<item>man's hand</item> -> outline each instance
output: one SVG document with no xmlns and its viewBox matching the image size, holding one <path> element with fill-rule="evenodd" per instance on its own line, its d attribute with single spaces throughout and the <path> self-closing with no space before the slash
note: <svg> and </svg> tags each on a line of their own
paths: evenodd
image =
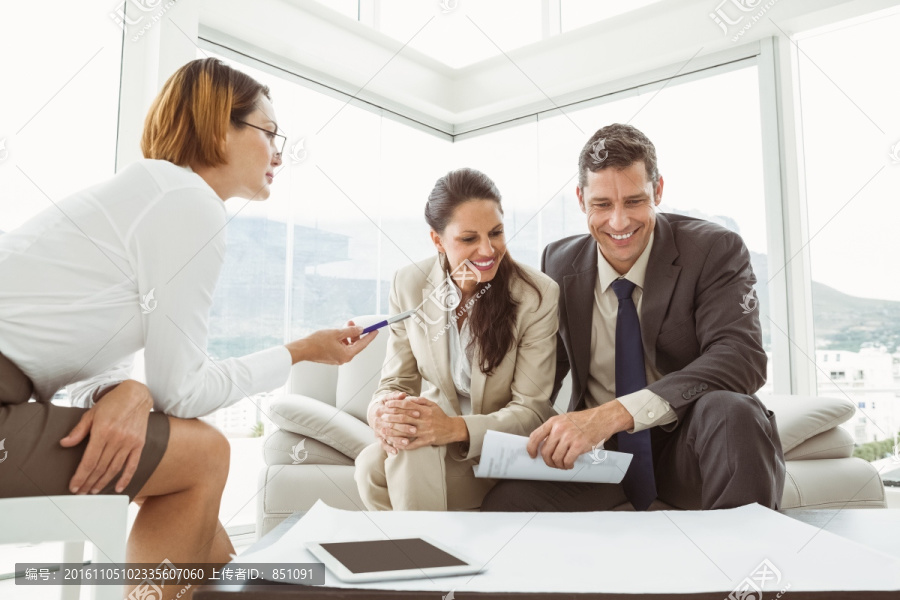
<svg viewBox="0 0 900 600">
<path fill-rule="evenodd" d="M 73 494 L 99 493 L 122 470 L 121 476 L 115 488 L 116 493 L 121 493 L 130 482 L 138 466 L 145 440 L 149 414 L 153 404 L 149 389 L 137 381 L 127 380 L 106 393 L 101 400 L 85 413 L 79 422 L 68 435 L 59 442 L 64 447 L 72 447 L 80 443 L 90 434 L 83 457 L 68 486 Z"/>
<path fill-rule="evenodd" d="M 615 400 L 592 409 L 568 413 L 552 417 L 530 435 L 527 450 L 531 458 L 536 458 L 539 450 L 546 464 L 550 467 L 569 470 L 573 468 L 577 457 L 589 451 L 594 447 L 619 432 L 634 428 L 633 418 L 621 403 Z"/>
<path fill-rule="evenodd" d="M 306 337 L 289 343 L 285 346 L 290 351 L 293 363 L 304 361 L 309 361 L 326 364 L 339 365 L 347 363 L 370 344 L 377 335 L 377 331 L 371 332 L 364 337 L 360 337 L 364 328 L 355 325 L 353 321 L 349 321 L 344 329 L 331 329 L 318 331 Z"/>
</svg>

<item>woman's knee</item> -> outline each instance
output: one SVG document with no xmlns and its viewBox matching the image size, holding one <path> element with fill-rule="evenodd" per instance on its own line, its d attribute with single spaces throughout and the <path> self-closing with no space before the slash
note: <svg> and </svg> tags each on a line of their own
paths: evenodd
<svg viewBox="0 0 900 600">
<path fill-rule="evenodd" d="M 163 457 L 153 474 L 139 494 L 141 497 L 161 495 L 198 488 L 207 488 L 221 493 L 227 479 L 230 465 L 230 445 L 224 435 L 214 427 L 196 419 L 181 419 L 169 416 L 170 429 L 168 443 Z"/>
<path fill-rule="evenodd" d="M 387 455 L 377 442 L 365 447 L 360 453 L 355 460 L 355 467 L 354 476 L 358 484 L 367 483 L 373 474 L 380 472 L 383 474 L 384 470 L 384 463 Z"/>
<path fill-rule="evenodd" d="M 204 472 L 211 478 L 222 481 L 223 486 L 230 467 L 230 444 L 225 436 L 217 428 L 197 419 L 181 419 L 170 417 L 170 427 L 180 430 L 176 442 L 184 447 L 179 450 L 190 455 L 192 467 L 198 468 Z M 170 444 L 172 439 L 170 434 Z"/>
</svg>

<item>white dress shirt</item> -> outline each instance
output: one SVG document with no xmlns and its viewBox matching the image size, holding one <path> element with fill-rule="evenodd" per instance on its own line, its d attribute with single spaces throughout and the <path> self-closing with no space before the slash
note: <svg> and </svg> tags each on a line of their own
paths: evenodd
<svg viewBox="0 0 900 600">
<path fill-rule="evenodd" d="M 156 410 L 184 419 L 203 416 L 253 394 L 271 390 L 286 383 L 292 363 L 289 351 L 283 345 L 238 358 L 215 360 L 207 355 L 208 321 L 213 294 L 224 259 L 226 215 L 224 203 L 198 174 L 164 160 L 139 160 L 106 181 L 57 202 L 15 230 L 0 236 L 0 350 L 32 380 L 38 400 L 49 400 L 60 387 L 71 385 L 74 405 L 89 407 L 102 389 L 129 378 L 134 352 L 144 347 L 146 378 Z"/>
<path fill-rule="evenodd" d="M 640 320 L 645 275 L 654 237 L 652 232 L 648 244 L 636 262 L 623 277 L 607 261 L 598 247 L 598 276 L 595 284 L 591 345 L 591 360 L 587 383 L 586 408 L 593 408 L 617 398 L 615 388 L 615 333 L 618 310 L 618 299 L 610 285 L 617 279 L 624 278 L 636 284 L 632 296 Z M 677 418 L 669 403 L 648 389 L 645 388 L 618 398 L 634 419 L 634 428 L 627 432 L 631 433 L 655 426 L 662 426 L 666 431 L 674 429 Z M 644 359 L 647 385 L 660 379 L 660 375 L 648 359 L 645 352 Z"/>
</svg>

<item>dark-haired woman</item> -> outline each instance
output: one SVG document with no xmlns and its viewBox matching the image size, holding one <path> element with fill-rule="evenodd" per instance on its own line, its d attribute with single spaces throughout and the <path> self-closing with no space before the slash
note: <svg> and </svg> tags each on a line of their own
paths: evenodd
<svg viewBox="0 0 900 600">
<path fill-rule="evenodd" d="M 486 431 L 493 430 L 527 436 L 552 414 L 549 399 L 553 388 L 556 352 L 558 285 L 537 269 L 516 263 L 506 249 L 500 193 L 488 177 L 474 169 L 459 169 L 439 178 L 429 198 L 424 212 L 438 256 L 398 270 L 390 294 L 391 315 L 415 309 L 414 317 L 392 324 L 381 381 L 368 410 L 368 420 L 378 439 L 357 457 L 355 476 L 361 496 L 368 510 L 462 510 L 478 508 L 495 480 L 474 478 L 472 467 L 478 463 Z"/>
<path fill-rule="evenodd" d="M 123 494 L 142 505 L 129 536 L 127 562 L 228 563 L 233 548 L 217 516 L 229 465 L 229 444 L 219 431 L 196 419 L 253 394 L 274 389 L 286 381 L 292 364 L 302 360 L 342 364 L 371 342 L 371 336 L 355 341 L 362 331 L 357 327 L 324 331 L 246 356 L 214 361 L 206 352 L 210 306 L 224 256 L 225 200 L 232 197 L 265 200 L 281 157 L 278 129 L 267 87 L 213 58 L 186 63 L 166 82 L 147 115 L 141 146 L 145 158 L 130 165 L 108 180 L 60 201 L 15 230 L 0 236 L 0 440 L 0 498 L 71 494 Z M 138 349 L 145 349 L 146 385 L 130 379 L 131 358 Z M 55 391 L 70 385 L 75 407 L 51 405 Z"/>
</svg>

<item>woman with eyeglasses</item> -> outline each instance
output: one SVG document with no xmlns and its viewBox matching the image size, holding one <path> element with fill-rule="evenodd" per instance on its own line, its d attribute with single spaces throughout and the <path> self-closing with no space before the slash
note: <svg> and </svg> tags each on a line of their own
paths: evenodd
<svg viewBox="0 0 900 600">
<path fill-rule="evenodd" d="M 0 498 L 71 494 L 125 494 L 141 506 L 129 538 L 127 559 L 129 563 L 229 562 L 233 548 L 217 516 L 229 465 L 229 443 L 216 429 L 196 419 L 248 396 L 283 386 L 293 364 L 305 360 L 333 364 L 346 363 L 369 344 L 375 335 L 361 337 L 361 327 L 320 331 L 305 338 L 242 357 L 215 361 L 207 353 L 210 305 L 224 259 L 225 199 L 267 200 L 283 146 L 267 87 L 213 58 L 188 62 L 166 82 L 147 115 L 141 145 L 144 157 L 110 179 L 59 201 L 15 230 L 0 236 L 0 442 Z M 130 379 L 133 353 L 144 348 L 146 385 Z M 50 401 L 63 386 L 70 386 L 74 407 L 53 406 Z"/>
<path fill-rule="evenodd" d="M 414 317 L 392 324 L 379 386 L 368 409 L 368 421 L 378 439 L 357 455 L 355 477 L 361 497 L 368 510 L 475 510 L 496 481 L 474 477 L 487 431 L 492 430 L 527 436 L 553 414 L 550 399 L 554 384 L 558 321 L 558 284 L 538 270 L 514 261 L 506 246 L 500 193 L 491 179 L 477 170 L 465 168 L 448 173 L 437 181 L 425 205 L 425 217 L 437 255 L 397 271 L 390 293 L 391 315 L 414 310 Z"/>
</svg>

